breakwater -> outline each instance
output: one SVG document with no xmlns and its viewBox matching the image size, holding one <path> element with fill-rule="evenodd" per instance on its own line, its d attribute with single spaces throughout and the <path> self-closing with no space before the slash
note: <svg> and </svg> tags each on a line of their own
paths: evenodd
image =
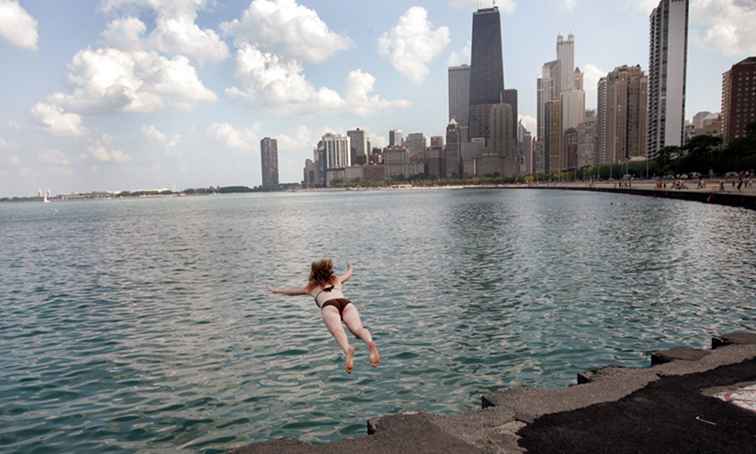
<svg viewBox="0 0 756 454">
<path fill-rule="evenodd" d="M 442 416 L 420 413 L 385 416 L 367 421 L 367 430 L 370 436 L 331 444 L 313 445 L 290 440 L 281 440 L 247 446 L 232 451 L 239 454 L 292 453 L 390 453 L 394 452 L 433 453 L 504 453 L 597 452 L 613 445 L 612 452 L 633 452 L 676 451 L 747 452 L 756 434 L 756 413 L 750 412 L 717 397 L 756 383 L 756 333 L 736 332 L 712 338 L 711 350 L 679 348 L 655 352 L 651 356 L 651 367 L 638 369 L 616 366 L 589 370 L 578 375 L 576 386 L 551 390 L 520 388 L 484 395 L 481 400 L 481 410 L 456 416 Z"/>
</svg>

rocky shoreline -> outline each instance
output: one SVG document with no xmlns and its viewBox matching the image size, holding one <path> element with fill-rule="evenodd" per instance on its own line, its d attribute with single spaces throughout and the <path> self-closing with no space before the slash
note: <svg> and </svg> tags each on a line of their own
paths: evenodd
<svg viewBox="0 0 756 454">
<path fill-rule="evenodd" d="M 511 389 L 482 396 L 481 410 L 454 416 L 443 416 L 421 413 L 384 416 L 366 421 L 368 436 L 329 444 L 315 445 L 289 440 L 279 440 L 233 449 L 238 454 L 301 453 L 438 453 L 606 452 L 689 452 L 691 447 L 699 452 L 752 452 L 756 443 L 756 414 L 711 396 L 714 392 L 756 384 L 756 333 L 736 332 L 712 338 L 710 350 L 679 348 L 655 352 L 651 356 L 651 367 L 635 369 L 616 366 L 590 370 L 578 374 L 577 385 L 549 390 L 526 388 Z"/>
</svg>

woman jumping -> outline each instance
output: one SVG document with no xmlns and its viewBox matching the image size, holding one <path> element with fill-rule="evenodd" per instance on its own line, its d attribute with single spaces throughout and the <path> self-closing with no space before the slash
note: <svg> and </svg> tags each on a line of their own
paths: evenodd
<svg viewBox="0 0 756 454">
<path fill-rule="evenodd" d="M 355 348 L 350 345 L 342 324 L 345 323 L 351 332 L 366 343 L 370 353 L 369 358 L 372 367 L 378 367 L 381 357 L 377 346 L 368 329 L 363 326 L 357 308 L 344 295 L 342 291 L 343 286 L 352 276 L 352 267 L 349 263 L 346 273 L 340 276 L 336 276 L 333 271 L 333 263 L 329 258 L 312 263 L 308 284 L 303 288 L 292 288 L 272 289 L 272 293 L 292 296 L 311 295 L 320 309 L 322 318 L 326 326 L 341 348 L 346 356 L 345 369 L 347 373 L 352 373 Z"/>
</svg>

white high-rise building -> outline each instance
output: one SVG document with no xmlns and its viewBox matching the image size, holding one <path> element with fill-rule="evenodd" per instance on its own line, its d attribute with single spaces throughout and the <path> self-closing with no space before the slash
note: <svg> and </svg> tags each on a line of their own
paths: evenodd
<svg viewBox="0 0 756 454">
<path fill-rule="evenodd" d="M 326 133 L 318 144 L 317 151 L 321 165 L 321 170 L 325 171 L 350 167 L 351 163 L 350 158 L 350 140 L 348 136 L 342 136 L 330 133 Z"/>
<path fill-rule="evenodd" d="M 683 142 L 684 130 L 688 35 L 689 11 L 689 0 L 661 0 L 650 16 L 650 44 L 648 98 L 648 157 L 655 160 L 659 150 L 667 146 L 681 146 Z"/>
<path fill-rule="evenodd" d="M 545 113 L 546 111 L 546 103 L 559 96 L 560 65 L 558 59 L 544 64 L 542 70 L 542 77 L 538 79 L 538 94 L 537 105 L 538 113 L 536 134 L 539 140 L 545 139 L 546 131 Z"/>
<path fill-rule="evenodd" d="M 557 58 L 562 69 L 560 76 L 560 92 L 569 91 L 576 88 L 575 83 L 575 42 L 574 35 L 570 34 L 566 40 L 560 34 L 557 39 Z"/>
<path fill-rule="evenodd" d="M 469 109 L 470 79 L 470 65 L 448 67 L 449 112 L 449 120 L 455 120 L 458 125 L 464 126 L 468 125 Z"/>
</svg>

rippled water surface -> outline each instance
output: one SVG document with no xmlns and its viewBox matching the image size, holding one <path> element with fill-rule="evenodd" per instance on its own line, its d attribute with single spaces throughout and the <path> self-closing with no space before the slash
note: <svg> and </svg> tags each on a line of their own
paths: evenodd
<svg viewBox="0 0 756 454">
<path fill-rule="evenodd" d="M 0 448 L 4 452 L 116 452 L 189 450 L 212 451 L 280 436 L 320 442 L 361 435 L 368 417 L 399 411 L 459 412 L 477 407 L 480 393 L 514 385 L 567 386 L 579 370 L 611 363 L 638 366 L 648 364 L 647 351 L 672 345 L 704 346 L 713 333 L 756 326 L 756 212 L 697 203 L 625 196 L 569 192 L 447 190 L 422 192 L 295 194 L 0 205 Z M 266 290 L 273 285 L 303 285 L 310 260 L 331 255 L 340 266 L 352 260 L 356 274 L 346 289 L 382 348 L 384 363 L 380 369 L 369 368 L 365 347 L 360 344 L 355 371 L 350 377 L 343 373 L 342 360 L 311 299 L 270 296 Z"/>
</svg>

